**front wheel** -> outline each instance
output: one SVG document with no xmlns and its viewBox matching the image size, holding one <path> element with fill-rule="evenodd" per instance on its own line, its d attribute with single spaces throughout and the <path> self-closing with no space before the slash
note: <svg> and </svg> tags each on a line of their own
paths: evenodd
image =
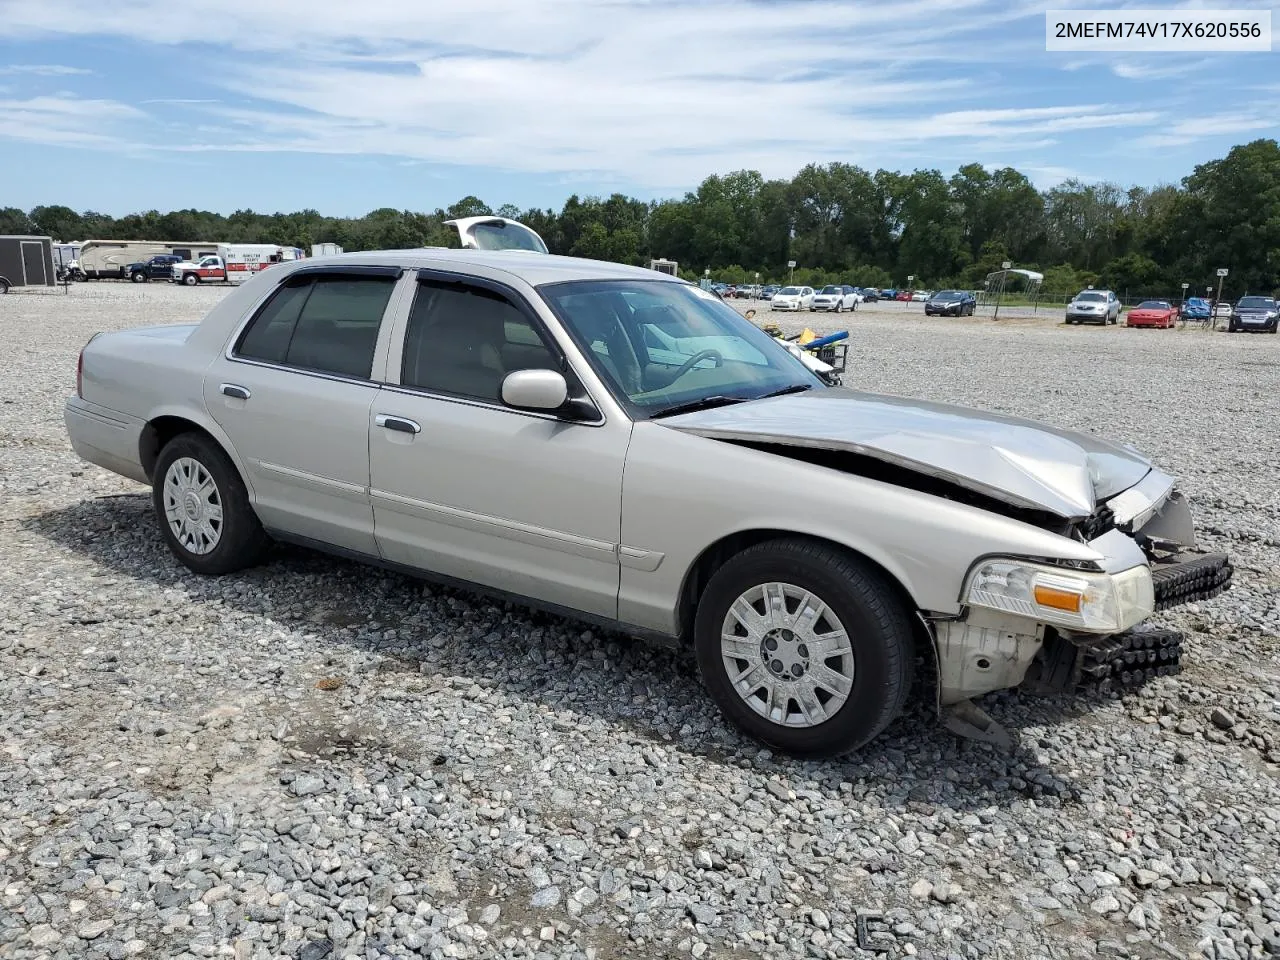
<svg viewBox="0 0 1280 960">
<path fill-rule="evenodd" d="M 182 563 L 197 573 L 214 576 L 230 573 L 255 565 L 264 555 L 269 541 L 251 505 L 242 479 L 228 456 L 212 439 L 198 433 L 185 433 L 171 440 L 160 452 L 153 473 L 153 505 L 169 548 Z"/>
<path fill-rule="evenodd" d="M 780 539 L 753 546 L 727 561 L 712 577 L 698 605 L 695 622 L 695 647 L 700 673 L 713 700 L 731 721 L 755 738 L 798 756 L 835 756 L 861 746 L 882 732 L 901 710 L 910 687 L 913 668 L 912 634 L 908 613 L 883 575 L 856 559 L 833 548 L 801 540 Z"/>
<path fill-rule="evenodd" d="M 4 279 L 0 279 L 0 295 L 4 295 L 9 293 L 10 287 L 10 283 Z"/>
<path fill-rule="evenodd" d="M 130 277 L 131 281 L 135 283 L 141 283 L 146 281 L 146 276 L 141 272 L 133 272 Z"/>
<path fill-rule="evenodd" d="M 182 281 L 184 285 L 191 286 L 197 285 L 199 282 L 199 276 L 193 273 L 188 273 L 183 275 Z"/>
</svg>

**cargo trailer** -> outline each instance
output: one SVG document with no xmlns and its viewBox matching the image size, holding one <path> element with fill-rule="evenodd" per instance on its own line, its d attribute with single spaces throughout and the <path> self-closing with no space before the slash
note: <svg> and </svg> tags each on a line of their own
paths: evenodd
<svg viewBox="0 0 1280 960">
<path fill-rule="evenodd" d="M 53 287 L 56 282 L 56 272 L 52 251 L 52 240 L 49 236 L 0 236 L 0 294 L 8 292 L 10 288 L 29 287 Z"/>
</svg>

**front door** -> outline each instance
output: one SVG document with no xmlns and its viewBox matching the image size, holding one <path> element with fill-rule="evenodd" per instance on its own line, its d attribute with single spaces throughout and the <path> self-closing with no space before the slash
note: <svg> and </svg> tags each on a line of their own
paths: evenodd
<svg viewBox="0 0 1280 960">
<path fill-rule="evenodd" d="M 280 286 L 239 335 L 229 358 L 220 356 L 205 374 L 205 404 L 231 440 L 248 473 L 257 511 L 265 527 L 371 556 L 377 556 L 369 494 L 369 416 L 379 389 L 373 373 L 377 361 L 385 356 L 385 337 L 379 337 L 399 271 L 393 267 L 379 273 L 366 268 L 360 273 L 298 271 Z"/>
<path fill-rule="evenodd" d="M 515 292 L 474 280 L 425 274 L 419 279 L 407 323 L 399 369 L 388 369 L 389 385 L 378 394 L 372 413 L 370 441 L 371 492 L 378 546 L 386 559 L 549 603 L 610 618 L 616 617 L 619 577 L 618 546 L 623 465 L 630 436 L 630 422 L 573 422 L 548 414 L 517 411 L 501 403 L 501 382 L 506 373 L 533 368 L 565 369 L 530 306 Z"/>
</svg>

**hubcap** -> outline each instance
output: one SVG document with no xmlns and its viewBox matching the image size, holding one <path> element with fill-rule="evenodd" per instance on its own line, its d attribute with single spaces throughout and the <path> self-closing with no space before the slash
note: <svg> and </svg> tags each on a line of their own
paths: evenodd
<svg viewBox="0 0 1280 960">
<path fill-rule="evenodd" d="M 181 545 L 191 553 L 201 555 L 209 553 L 218 545 L 223 528 L 223 510 L 219 491 L 212 477 L 205 467 L 195 459 L 184 457 L 174 461 L 166 472 L 163 485 L 163 498 L 166 520 L 172 533 Z"/>
<path fill-rule="evenodd" d="M 806 589 L 785 583 L 766 583 L 749 588 L 731 604 L 721 627 L 721 650 L 725 670 L 735 690 L 754 711 L 777 725 L 808 728 L 828 720 L 844 706 L 852 689 L 854 661 L 851 643 L 840 620 L 821 598 Z"/>
</svg>

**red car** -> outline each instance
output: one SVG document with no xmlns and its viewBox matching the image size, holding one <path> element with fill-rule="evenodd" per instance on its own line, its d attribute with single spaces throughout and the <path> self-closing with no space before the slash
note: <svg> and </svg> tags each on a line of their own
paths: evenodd
<svg viewBox="0 0 1280 960">
<path fill-rule="evenodd" d="M 897 293 L 894 299 L 897 301 L 910 302 L 912 299 L 912 291 L 902 290 Z"/>
<path fill-rule="evenodd" d="M 1148 300 L 1141 303 L 1126 314 L 1126 327 L 1155 327 L 1167 329 L 1173 328 L 1178 317 L 1178 309 L 1168 301 Z"/>
</svg>

